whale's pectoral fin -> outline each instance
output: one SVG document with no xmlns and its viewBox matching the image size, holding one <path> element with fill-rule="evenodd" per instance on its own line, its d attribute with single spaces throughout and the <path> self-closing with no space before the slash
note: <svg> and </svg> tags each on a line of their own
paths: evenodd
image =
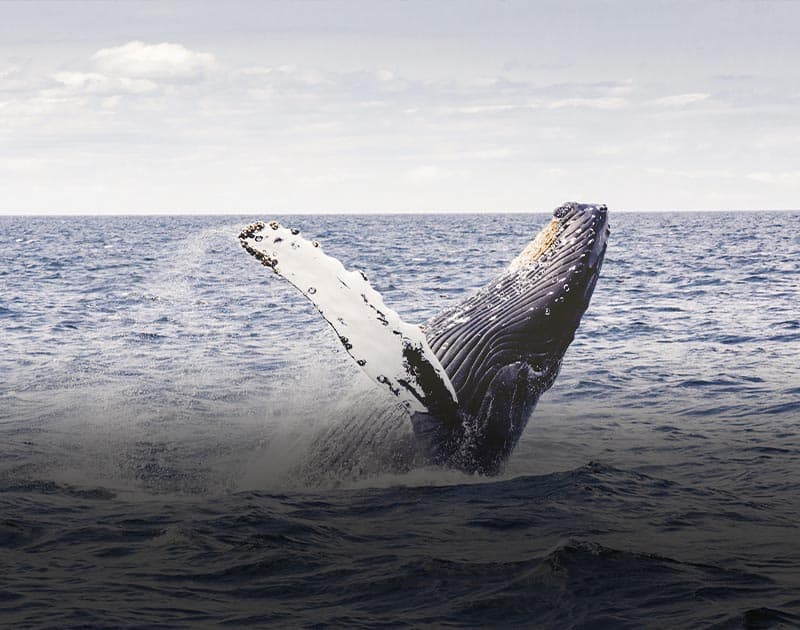
<svg viewBox="0 0 800 630">
<path fill-rule="evenodd" d="M 456 394 L 448 377 L 419 327 L 403 321 L 396 312 L 385 305 L 381 296 L 370 284 L 362 272 L 346 270 L 340 261 L 324 253 L 318 242 L 304 239 L 297 230 L 287 228 L 274 221 L 268 224 L 259 222 L 246 227 L 239 236 L 241 245 L 264 265 L 288 281 L 310 300 L 335 331 L 345 349 L 369 376 L 397 397 L 411 413 L 431 413 L 444 418 L 455 417 L 457 406 Z"/>
</svg>

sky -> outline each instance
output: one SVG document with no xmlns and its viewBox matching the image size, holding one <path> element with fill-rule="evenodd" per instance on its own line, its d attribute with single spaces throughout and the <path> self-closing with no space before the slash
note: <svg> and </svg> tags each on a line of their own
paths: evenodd
<svg viewBox="0 0 800 630">
<path fill-rule="evenodd" d="M 602 203 L 619 210 L 787 209 L 800 207 L 800 1 L 532 1 L 172 2 L 16 2 L 0 1 L 0 214 L 520 211 L 547 211 L 568 200 Z"/>
</svg>

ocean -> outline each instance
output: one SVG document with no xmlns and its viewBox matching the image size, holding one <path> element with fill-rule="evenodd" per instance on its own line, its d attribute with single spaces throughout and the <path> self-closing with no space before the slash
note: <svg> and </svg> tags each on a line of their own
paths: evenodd
<svg viewBox="0 0 800 630">
<path fill-rule="evenodd" d="M 276 218 L 318 241 L 349 268 L 361 269 L 403 319 L 420 324 L 490 281 L 550 218 L 547 214 L 81 217 L 0 217 L 0 626 L 34 628 L 363 627 L 687 628 L 798 628 L 800 618 L 800 212 L 624 213 L 610 210 L 611 236 L 600 280 L 555 384 L 541 399 L 503 474 L 493 478 L 428 467 L 399 471 L 374 465 L 360 472 L 307 471 L 312 449 L 336 449 L 335 428 L 385 397 L 348 357 L 331 329 L 302 295 L 240 249 L 236 235 L 252 220 Z"/>
</svg>

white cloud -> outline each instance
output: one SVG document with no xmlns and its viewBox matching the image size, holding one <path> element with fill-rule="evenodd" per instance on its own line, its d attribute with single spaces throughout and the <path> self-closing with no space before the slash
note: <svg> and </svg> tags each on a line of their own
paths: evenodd
<svg viewBox="0 0 800 630">
<path fill-rule="evenodd" d="M 774 174 L 767 172 L 755 172 L 747 174 L 747 178 L 753 181 L 764 183 L 770 183 L 774 181 Z"/>
<path fill-rule="evenodd" d="M 628 106 L 628 102 L 626 99 L 617 97 L 600 97 L 596 98 L 571 98 L 554 101 L 547 106 L 552 109 L 557 109 L 570 107 L 581 108 L 608 109 L 620 109 Z"/>
<path fill-rule="evenodd" d="M 471 115 L 478 114 L 487 114 L 511 111 L 519 109 L 533 109 L 538 107 L 534 104 L 523 106 L 508 104 L 490 104 L 488 105 L 479 105 L 450 108 L 446 109 L 446 113 L 458 113 Z"/>
<path fill-rule="evenodd" d="M 406 178 L 416 181 L 428 181 L 446 179 L 457 177 L 462 177 L 466 174 L 464 172 L 447 169 L 433 164 L 429 164 L 414 168 L 406 172 Z"/>
<path fill-rule="evenodd" d="M 435 155 L 436 158 L 442 160 L 502 160 L 513 156 L 516 152 L 506 147 L 498 148 L 474 150 L 468 150 L 445 152 Z"/>
<path fill-rule="evenodd" d="M 757 172 L 749 173 L 746 177 L 750 180 L 762 183 L 776 183 L 792 185 L 800 185 L 800 171 L 763 172 Z"/>
<path fill-rule="evenodd" d="M 114 78 L 98 73 L 74 72 L 60 72 L 52 76 L 55 80 L 70 90 L 92 93 L 104 94 L 121 92 L 138 94 L 153 91 L 158 87 L 155 83 L 147 79 L 138 79 L 127 77 L 120 77 Z"/>
<path fill-rule="evenodd" d="M 41 171 L 49 165 L 48 161 L 40 157 L 17 157 L 7 156 L 9 157 L 0 156 L 0 169 L 17 173 L 24 173 Z"/>
<path fill-rule="evenodd" d="M 657 105 L 671 107 L 680 107 L 696 103 L 707 100 L 710 95 L 705 93 L 685 93 L 683 94 L 672 95 L 656 99 L 652 102 Z"/>
<path fill-rule="evenodd" d="M 736 176 L 730 170 L 724 169 L 702 169 L 692 170 L 668 169 L 661 167 L 647 167 L 642 170 L 647 173 L 652 175 L 667 176 L 694 180 L 717 179 L 732 179 Z"/>
<path fill-rule="evenodd" d="M 768 133 L 763 135 L 755 142 L 755 146 L 760 149 L 772 149 L 784 147 L 791 147 L 794 145 L 800 145 L 800 133 L 792 133 L 791 130 L 781 129 L 780 133 Z"/>
<path fill-rule="evenodd" d="M 623 153 L 623 149 L 621 146 L 613 144 L 604 144 L 597 147 L 595 151 L 595 154 L 601 157 L 608 157 L 615 156 L 619 155 Z"/>
<path fill-rule="evenodd" d="M 218 65 L 213 54 L 193 51 L 179 44 L 169 43 L 149 44 L 139 41 L 132 41 L 120 46 L 99 50 L 91 57 L 97 68 L 106 75 L 160 80 L 185 80 L 197 78 L 216 69 Z"/>
<path fill-rule="evenodd" d="M 0 69 L 0 82 L 4 82 L 9 80 L 13 78 L 21 72 L 18 67 L 14 66 Z"/>
</svg>

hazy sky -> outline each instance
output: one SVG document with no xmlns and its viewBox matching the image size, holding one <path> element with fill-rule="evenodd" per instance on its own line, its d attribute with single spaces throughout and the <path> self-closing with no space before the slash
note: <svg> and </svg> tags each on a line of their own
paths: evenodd
<svg viewBox="0 0 800 630">
<path fill-rule="evenodd" d="M 603 202 L 616 209 L 800 208 L 800 1 L 613 2 L 457 1 L 369 2 L 0 2 L 0 212 L 167 212 L 548 210 L 565 200 Z"/>
</svg>

